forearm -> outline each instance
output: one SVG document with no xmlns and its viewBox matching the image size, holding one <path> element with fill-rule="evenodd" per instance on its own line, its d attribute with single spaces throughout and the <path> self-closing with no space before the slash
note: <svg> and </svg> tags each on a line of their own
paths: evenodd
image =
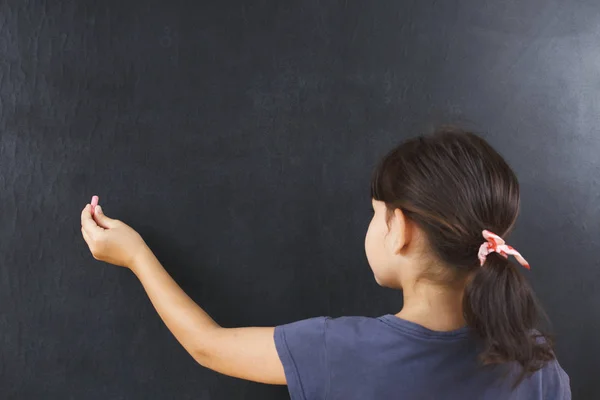
<svg viewBox="0 0 600 400">
<path fill-rule="evenodd" d="M 196 360 L 200 359 L 202 354 L 205 350 L 202 346 L 210 343 L 216 329 L 220 329 L 219 325 L 181 289 L 164 268 L 148 247 L 136 259 L 131 269 L 141 282 L 152 303 L 162 320 L 180 343 Z"/>
</svg>

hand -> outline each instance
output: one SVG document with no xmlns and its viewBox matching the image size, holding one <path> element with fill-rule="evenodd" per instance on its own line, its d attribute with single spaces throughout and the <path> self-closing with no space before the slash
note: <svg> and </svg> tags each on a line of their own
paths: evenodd
<svg viewBox="0 0 600 400">
<path fill-rule="evenodd" d="M 119 220 L 110 218 L 104 215 L 100 206 L 96 206 L 93 215 L 91 205 L 87 204 L 81 214 L 82 235 L 95 259 L 115 265 L 132 269 L 134 265 L 134 261 L 138 255 L 149 249 L 142 238 L 136 231 L 126 224 Z"/>
</svg>

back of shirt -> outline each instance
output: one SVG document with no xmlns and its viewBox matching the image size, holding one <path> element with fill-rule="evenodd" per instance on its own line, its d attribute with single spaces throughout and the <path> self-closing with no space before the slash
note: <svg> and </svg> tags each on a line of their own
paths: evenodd
<svg viewBox="0 0 600 400">
<path fill-rule="evenodd" d="M 511 390 L 518 371 L 513 365 L 480 366 L 477 361 L 477 344 L 468 327 L 448 332 L 433 331 L 392 315 L 385 315 L 379 318 L 359 317 L 344 317 L 338 318 L 318 317 L 275 327 L 274 339 L 278 353 L 284 367 L 289 390 L 292 400 L 341 399 L 345 400 L 360 399 L 494 399 L 562 400 L 571 399 L 569 377 L 555 360 L 523 381 L 517 388 Z"/>
</svg>

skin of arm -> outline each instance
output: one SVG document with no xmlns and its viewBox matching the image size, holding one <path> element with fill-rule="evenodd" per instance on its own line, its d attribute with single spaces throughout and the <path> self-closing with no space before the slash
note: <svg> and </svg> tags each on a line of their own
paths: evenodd
<svg viewBox="0 0 600 400">
<path fill-rule="evenodd" d="M 234 377 L 269 384 L 286 384 L 284 370 L 276 349 L 274 339 L 274 327 L 260 327 L 226 328 L 220 326 L 197 304 L 185 293 L 167 272 L 137 232 L 123 222 L 105 216 L 99 205 L 92 216 L 89 203 L 82 212 L 82 234 L 95 259 L 129 268 L 139 280 L 160 317 L 178 341 L 198 363 L 217 372 Z"/>
</svg>

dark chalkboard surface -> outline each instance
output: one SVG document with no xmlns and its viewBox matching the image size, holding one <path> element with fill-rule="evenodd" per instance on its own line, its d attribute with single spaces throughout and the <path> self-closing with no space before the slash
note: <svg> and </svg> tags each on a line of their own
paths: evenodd
<svg viewBox="0 0 600 400">
<path fill-rule="evenodd" d="M 600 398 L 596 367 L 600 358 L 600 304 L 598 246 L 600 235 L 600 55 L 600 3 L 592 1 L 403 1 L 389 2 L 257 1 L 0 1 L 0 395 L 2 399 L 285 399 L 287 390 L 221 376 L 196 364 L 165 327 L 132 272 L 93 260 L 80 234 L 80 210 L 97 193 L 106 213 L 135 227 L 183 289 L 224 326 L 274 325 L 318 315 L 379 315 L 400 310 L 402 294 L 377 287 L 364 255 L 363 240 L 370 216 L 369 177 L 377 158 L 400 140 L 429 130 L 439 122 L 459 122 L 482 133 L 510 162 L 522 184 L 522 213 L 511 241 L 533 265 L 529 277 L 554 325 L 559 360 L 571 378 L 574 399 Z"/>
</svg>

